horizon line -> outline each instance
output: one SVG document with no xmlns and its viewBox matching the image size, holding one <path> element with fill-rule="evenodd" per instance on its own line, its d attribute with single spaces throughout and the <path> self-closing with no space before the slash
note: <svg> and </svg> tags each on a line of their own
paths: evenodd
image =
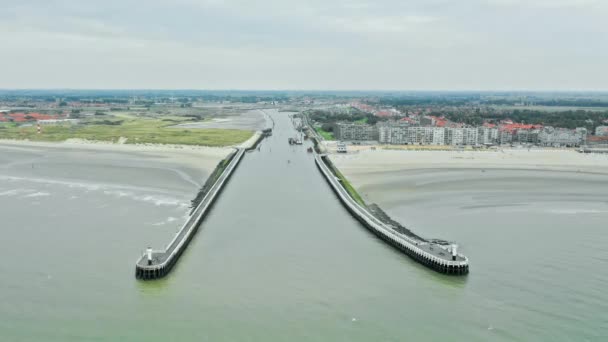
<svg viewBox="0 0 608 342">
<path fill-rule="evenodd" d="M 583 92 L 608 93 L 608 89 L 527 89 L 523 88 L 519 89 L 286 89 L 265 89 L 227 88 L 223 89 L 219 88 L 215 89 L 207 88 L 117 88 L 21 88 L 0 88 L 0 92 L 5 91 L 182 91 L 235 92 L 239 91 L 256 92 L 369 92 L 373 93 L 382 92 L 476 92 L 480 93 L 487 92 L 531 92 L 578 93 Z"/>
</svg>

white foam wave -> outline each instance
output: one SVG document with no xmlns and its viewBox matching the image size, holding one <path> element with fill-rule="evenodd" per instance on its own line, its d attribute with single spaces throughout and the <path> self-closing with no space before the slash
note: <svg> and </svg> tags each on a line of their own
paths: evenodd
<svg viewBox="0 0 608 342">
<path fill-rule="evenodd" d="M 19 195 L 21 194 L 30 192 L 30 190 L 26 189 L 11 189 L 13 190 L 9 190 L 0 192 L 0 196 L 5 196 L 9 197 Z"/>
<path fill-rule="evenodd" d="M 182 208 L 183 207 L 188 207 L 189 203 L 185 202 L 184 200 L 166 196 L 158 195 L 143 195 L 137 194 L 133 192 L 120 190 L 112 190 L 110 191 L 104 191 L 104 194 L 113 196 L 117 198 L 126 198 L 134 200 L 143 202 L 152 203 L 157 206 L 173 206 Z"/>
<path fill-rule="evenodd" d="M 109 190 L 122 191 L 126 190 L 139 191 L 150 191 L 154 192 L 157 191 L 161 192 L 164 190 L 151 187 L 141 187 L 121 184 L 101 183 L 81 181 L 80 182 L 76 181 L 54 179 L 42 178 L 32 178 L 9 176 L 0 176 L 0 180 L 13 182 L 16 181 L 30 182 L 34 183 L 66 186 L 70 188 L 79 188 L 91 191 L 104 190 Z"/>
<path fill-rule="evenodd" d="M 16 181 L 22 181 L 43 184 L 61 185 L 66 186 L 70 188 L 82 188 L 88 190 L 98 190 L 104 186 L 103 184 L 92 183 L 67 181 L 51 179 L 37 178 L 31 178 L 8 176 L 0 176 L 0 180 L 9 181 L 13 182 Z"/>
<path fill-rule="evenodd" d="M 178 199 L 160 196 L 148 195 L 144 196 L 136 196 L 134 199 L 146 202 L 153 203 L 157 206 L 173 206 L 182 207 L 187 204 L 183 202 L 184 201 Z"/>
<path fill-rule="evenodd" d="M 52 179 L 32 178 L 27 178 L 8 176 L 0 176 L 0 180 L 15 181 L 21 181 L 32 182 L 42 184 L 48 184 L 66 186 L 70 188 L 74 188 L 83 189 L 87 191 L 103 191 L 104 194 L 112 196 L 116 198 L 126 198 L 137 201 L 152 203 L 157 206 L 173 206 L 181 209 L 190 207 L 190 202 L 182 199 L 162 194 L 162 189 L 148 188 L 132 186 L 120 186 L 109 184 L 80 182 L 76 182 Z M 51 195 L 47 193 L 38 192 L 38 190 L 24 189 L 14 189 L 6 191 L 0 192 L 0 196 L 13 196 L 35 192 L 37 194 L 31 194 L 26 197 L 38 197 Z M 160 192 L 161 194 L 148 194 L 151 192 Z"/>
<path fill-rule="evenodd" d="M 119 198 L 126 197 L 133 197 L 133 193 L 124 191 L 116 190 L 114 191 L 104 191 L 104 194 L 108 195 L 112 195 Z"/>
<path fill-rule="evenodd" d="M 161 221 L 156 223 L 153 223 L 152 226 L 161 226 L 175 221 L 179 219 L 178 218 L 172 217 L 168 217 L 165 221 Z"/>
<path fill-rule="evenodd" d="M 28 198 L 43 197 L 50 196 L 50 193 L 44 192 L 34 192 L 36 193 L 32 193 L 25 196 L 23 197 Z"/>
<path fill-rule="evenodd" d="M 607 210 L 587 209 L 552 209 L 554 210 L 550 210 L 547 212 L 554 214 L 568 215 L 587 214 L 593 214 L 608 213 L 608 211 Z"/>
</svg>

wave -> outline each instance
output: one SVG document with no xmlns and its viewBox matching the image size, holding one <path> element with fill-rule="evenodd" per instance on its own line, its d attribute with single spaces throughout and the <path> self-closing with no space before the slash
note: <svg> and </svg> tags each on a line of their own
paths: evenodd
<svg viewBox="0 0 608 342">
<path fill-rule="evenodd" d="M 36 178 L 9 176 L 0 176 L 0 180 L 11 181 L 11 182 L 20 181 L 42 184 L 46 184 L 66 186 L 70 188 L 79 188 L 91 191 L 110 189 L 108 190 L 117 189 L 139 191 L 162 192 L 165 190 L 151 187 L 142 187 L 127 185 L 120 185 L 104 183 L 83 182 L 43 178 Z"/>
<path fill-rule="evenodd" d="M 9 176 L 0 176 L 0 180 L 15 181 L 21 181 L 32 182 L 42 184 L 48 184 L 66 186 L 70 188 L 83 189 L 87 191 L 103 191 L 104 194 L 113 196 L 117 198 L 127 198 L 138 201 L 152 203 L 157 206 L 172 206 L 182 208 L 188 208 L 190 205 L 190 201 L 162 194 L 167 192 L 161 189 L 131 186 L 124 186 L 100 183 L 75 182 L 69 181 L 39 178 L 29 178 Z M 0 192 L 0 196 L 14 196 L 26 193 L 36 192 L 39 190 L 33 190 L 32 189 L 16 189 Z M 28 195 L 28 197 L 36 197 L 45 196 L 43 192 L 35 195 Z M 149 194 L 152 192 L 158 194 Z"/>
<path fill-rule="evenodd" d="M 26 198 L 30 198 L 41 197 L 50 196 L 50 193 L 46 192 L 39 191 L 34 189 L 20 188 L 16 188 L 18 189 L 13 189 L 0 192 L 0 197 L 4 196 L 8 197 L 19 196 L 24 195 L 21 197 Z"/>
<path fill-rule="evenodd" d="M 36 193 L 32 193 L 25 196 L 23 197 L 28 198 L 43 197 L 50 196 L 50 193 L 44 192 L 34 192 Z"/>
<path fill-rule="evenodd" d="M 595 214 L 608 213 L 608 210 L 588 209 L 551 209 L 553 210 L 548 210 L 549 213 L 556 214 L 568 215 L 585 214 Z"/>
<path fill-rule="evenodd" d="M 178 220 L 178 218 L 174 217 L 168 217 L 165 221 L 161 221 L 156 223 L 150 224 L 153 226 L 160 226 L 171 223 Z"/>
<path fill-rule="evenodd" d="M 113 196 L 117 198 L 127 198 L 133 200 L 150 203 L 152 203 L 157 206 L 173 206 L 183 208 L 189 207 L 189 202 L 177 198 L 160 195 L 145 195 L 137 194 L 133 192 L 121 190 L 105 190 L 104 194 Z"/>
<path fill-rule="evenodd" d="M 109 185 L 94 183 L 77 182 L 57 180 L 52 179 L 38 178 L 32 178 L 9 176 L 0 176 L 0 180 L 11 181 L 11 182 L 20 181 L 30 182 L 34 183 L 43 184 L 62 185 L 72 188 L 81 188 L 94 191 L 99 189 L 105 186 L 112 186 Z"/>
<path fill-rule="evenodd" d="M 9 190 L 0 192 L 0 196 L 5 196 L 9 197 L 11 196 L 22 195 L 20 194 L 31 192 L 31 190 L 27 189 L 11 189 L 13 190 Z"/>
</svg>

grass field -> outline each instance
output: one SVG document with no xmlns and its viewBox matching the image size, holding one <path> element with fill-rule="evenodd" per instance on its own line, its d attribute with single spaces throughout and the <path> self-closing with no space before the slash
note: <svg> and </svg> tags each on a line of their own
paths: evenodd
<svg viewBox="0 0 608 342">
<path fill-rule="evenodd" d="M 339 170 L 335 170 L 337 177 L 340 178 L 341 182 L 343 186 L 351 196 L 354 200 L 362 206 L 365 207 L 366 205 L 364 201 L 353 186 Z"/>
<path fill-rule="evenodd" d="M 42 125 L 42 133 L 38 135 L 36 126 L 19 127 L 11 123 L 0 124 L 0 139 L 17 139 L 22 140 L 59 142 L 74 138 L 95 141 L 106 141 L 117 142 L 121 138 L 127 138 L 126 144 L 139 144 L 143 143 L 197 145 L 212 146 L 227 146 L 242 143 L 253 135 L 253 131 L 232 129 L 193 129 L 173 128 L 169 127 L 181 122 L 173 118 L 160 120 L 154 119 L 132 119 L 125 116 L 119 119 L 94 120 L 76 124 Z"/>
<path fill-rule="evenodd" d="M 319 135 L 320 135 L 326 140 L 335 140 L 335 138 L 332 132 L 330 132 L 326 131 L 319 127 L 315 129 Z"/>
<path fill-rule="evenodd" d="M 335 175 L 339 178 L 342 185 L 354 200 L 362 206 L 365 207 L 366 205 L 364 200 L 363 199 L 352 185 L 347 179 L 337 168 L 332 162 L 329 166 Z"/>
</svg>

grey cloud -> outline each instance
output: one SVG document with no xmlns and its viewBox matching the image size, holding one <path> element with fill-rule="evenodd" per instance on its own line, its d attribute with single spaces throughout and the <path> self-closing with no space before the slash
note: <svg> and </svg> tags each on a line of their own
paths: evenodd
<svg viewBox="0 0 608 342">
<path fill-rule="evenodd" d="M 450 0 L 376 1 L 369 0 L 255 1 L 185 0 L 163 1 L 108 0 L 102 1 L 49 0 L 3 0 L 0 6 L 0 42 L 3 52 L 0 56 L 0 87 L 69 87 L 202 88 L 433 89 L 510 89 L 514 88 L 537 89 L 608 89 L 608 76 L 597 71 L 607 68 L 608 48 L 602 43 L 608 35 L 605 19 L 608 10 L 606 2 L 597 0 L 477 0 L 455 1 Z"/>
</svg>

